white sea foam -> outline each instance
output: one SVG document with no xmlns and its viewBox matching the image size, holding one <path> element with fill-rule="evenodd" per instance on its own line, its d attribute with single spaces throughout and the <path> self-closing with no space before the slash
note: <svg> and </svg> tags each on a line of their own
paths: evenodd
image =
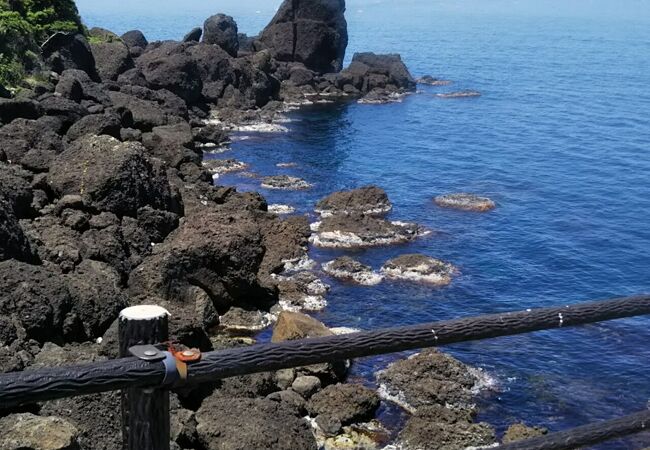
<svg viewBox="0 0 650 450">
<path fill-rule="evenodd" d="M 256 123 L 244 125 L 237 125 L 232 128 L 233 131 L 244 132 L 269 133 L 285 133 L 289 131 L 287 127 L 275 123 L 259 122 L 261 123 Z"/>
<path fill-rule="evenodd" d="M 317 263 L 307 255 L 303 255 L 302 257 L 290 259 L 282 260 L 284 264 L 284 270 L 287 272 L 291 272 L 304 271 L 312 269 Z"/>
<path fill-rule="evenodd" d="M 359 284 L 369 286 L 376 285 L 382 282 L 384 277 L 380 274 L 371 270 L 355 272 L 343 270 L 339 270 L 332 268 L 335 261 L 330 261 L 322 265 L 324 271 L 328 274 L 336 278 L 351 280 Z"/>
<path fill-rule="evenodd" d="M 270 204 L 272 205 L 268 205 L 268 212 L 273 214 L 282 215 L 290 214 L 294 212 L 295 212 L 295 208 L 293 206 L 281 204 Z"/>
</svg>

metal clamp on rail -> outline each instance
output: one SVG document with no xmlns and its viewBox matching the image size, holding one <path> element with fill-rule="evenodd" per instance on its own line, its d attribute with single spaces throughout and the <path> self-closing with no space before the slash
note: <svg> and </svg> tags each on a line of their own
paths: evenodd
<svg viewBox="0 0 650 450">
<path fill-rule="evenodd" d="M 142 360 L 150 362 L 163 362 L 165 369 L 165 375 L 161 386 L 167 386 L 182 385 L 187 379 L 188 367 L 186 366 L 201 359 L 201 352 L 197 349 L 179 348 L 179 346 L 172 343 L 167 343 L 167 350 L 159 348 L 165 346 L 143 345 L 133 346 L 129 348 L 129 353 Z"/>
</svg>

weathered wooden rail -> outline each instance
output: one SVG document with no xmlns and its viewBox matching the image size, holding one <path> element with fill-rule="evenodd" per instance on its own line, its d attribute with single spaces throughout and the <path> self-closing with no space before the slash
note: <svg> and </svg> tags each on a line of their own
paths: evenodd
<svg viewBox="0 0 650 450">
<path fill-rule="evenodd" d="M 355 333 L 350 334 L 216 351 L 203 354 L 201 360 L 190 364 L 183 382 L 187 384 L 195 384 L 235 376 L 346 359 L 463 342 L 580 325 L 635 316 L 650 314 L 650 295 L 646 295 L 562 306 L 449 320 L 421 325 Z M 105 362 L 0 375 L 0 409 L 36 402 L 116 390 L 123 391 L 123 416 L 125 448 L 144 450 L 167 450 L 169 437 L 168 390 L 178 380 L 178 374 L 168 352 L 153 355 L 150 348 L 148 356 L 128 357 Z M 154 308 L 155 313 L 121 316 L 120 347 L 122 357 L 132 345 L 160 342 L 166 339 L 167 317 Z M 557 443 L 545 444 L 555 434 L 544 437 L 538 447 L 501 446 L 505 448 L 568 449 L 582 445 L 566 441 L 564 446 Z M 642 430 L 637 419 L 647 420 L 641 412 L 635 420 L 634 432 Z M 587 427 L 584 436 L 591 436 L 593 431 Z"/>
</svg>

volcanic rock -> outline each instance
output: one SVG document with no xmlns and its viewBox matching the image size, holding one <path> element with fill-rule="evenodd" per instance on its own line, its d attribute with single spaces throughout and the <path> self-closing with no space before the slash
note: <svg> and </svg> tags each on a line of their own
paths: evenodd
<svg viewBox="0 0 650 450">
<path fill-rule="evenodd" d="M 299 376 L 292 382 L 291 389 L 299 394 L 305 398 L 309 398 L 321 388 L 321 382 L 319 378 L 312 376 Z"/>
<path fill-rule="evenodd" d="M 336 278 L 351 281 L 363 285 L 375 285 L 381 282 L 383 278 L 383 276 L 373 271 L 371 267 L 365 265 L 349 257 L 345 256 L 323 264 L 323 270 L 328 274 Z"/>
<path fill-rule="evenodd" d="M 153 89 L 166 89 L 177 95 L 189 104 L 198 100 L 201 96 L 202 82 L 197 64 L 191 56 L 185 52 L 187 48 L 196 43 L 187 43 L 165 42 L 157 48 L 147 52 L 137 59 L 137 66 L 142 72 L 147 81 Z"/>
<path fill-rule="evenodd" d="M 7 124 L 18 118 L 31 119 L 36 119 L 42 115 L 42 110 L 38 102 L 28 99 L 10 99 L 0 98 L 0 122 Z"/>
<path fill-rule="evenodd" d="M 541 427 L 530 427 L 522 423 L 518 423 L 510 426 L 506 431 L 503 437 L 503 444 L 507 443 L 523 440 L 529 439 L 537 437 L 542 436 L 548 433 L 548 429 Z"/>
<path fill-rule="evenodd" d="M 96 71 L 95 61 L 89 44 L 84 36 L 80 34 L 57 32 L 48 39 L 41 47 L 44 59 L 54 72 L 61 73 L 67 69 L 78 69 L 84 71 L 94 80 L 99 81 L 99 77 Z"/>
<path fill-rule="evenodd" d="M 443 207 L 459 209 L 468 211 L 485 212 L 494 209 L 496 206 L 495 202 L 486 197 L 479 196 L 475 194 L 463 193 L 457 193 L 455 194 L 449 194 L 438 196 L 434 199 L 435 203 L 440 206 Z"/>
<path fill-rule="evenodd" d="M 307 405 L 307 410 L 312 417 L 323 415 L 335 418 L 343 425 L 370 420 L 379 406 L 380 400 L 378 394 L 373 390 L 357 384 L 337 384 L 328 386 L 321 391 L 313 395 Z"/>
<path fill-rule="evenodd" d="M 122 41 L 129 47 L 138 47 L 143 49 L 147 47 L 148 43 L 147 39 L 141 31 L 137 30 L 132 30 L 125 33 L 121 36 Z"/>
<path fill-rule="evenodd" d="M 61 278 L 59 274 L 43 266 L 36 266 L 12 260 L 0 262 L 0 315 L 13 318 L 14 322 L 20 325 L 24 330 L 28 339 L 34 339 L 40 342 L 51 341 L 61 337 L 64 332 L 63 328 L 65 319 L 72 306 L 72 300 L 66 284 Z"/>
<path fill-rule="evenodd" d="M 110 113 L 106 114 L 94 114 L 83 117 L 73 125 L 70 128 L 66 134 L 69 141 L 73 141 L 85 135 L 107 135 L 119 139 L 122 126 L 120 117 L 114 113 Z"/>
<path fill-rule="evenodd" d="M 317 446 L 308 424 L 294 410 L 283 403 L 267 399 L 227 398 L 213 395 L 205 400 L 196 415 L 197 423 L 197 431 L 201 446 L 207 450 L 219 450 L 223 449 L 240 450 L 271 448 L 279 450 L 316 450 Z"/>
<path fill-rule="evenodd" d="M 385 398 L 395 402 L 409 411 L 413 412 L 422 407 L 433 405 L 446 406 L 450 405 L 457 408 L 470 408 L 472 397 L 472 388 L 481 381 L 480 372 L 437 350 L 430 349 L 391 364 L 386 370 L 379 372 L 377 378 L 380 384 L 380 390 Z"/>
<path fill-rule="evenodd" d="M 424 84 L 432 86 L 444 86 L 452 84 L 452 81 L 435 78 L 430 75 L 425 75 L 418 79 L 417 78 L 417 83 L 422 84 Z"/>
<path fill-rule="evenodd" d="M 398 444 L 406 448 L 423 448 L 435 450 L 462 450 L 468 448 L 491 446 L 495 440 L 495 433 L 491 426 L 485 423 L 474 423 L 472 414 L 464 410 L 451 410 L 438 405 L 422 407 L 409 419 L 400 433 L 397 440 Z"/>
<path fill-rule="evenodd" d="M 232 17 L 222 14 L 218 14 L 208 18 L 204 23 L 203 40 L 204 43 L 218 45 L 230 55 L 236 57 L 239 49 L 238 28 L 236 23 Z"/>
<path fill-rule="evenodd" d="M 404 280 L 420 281 L 437 285 L 446 285 L 450 283 L 453 275 L 457 273 L 457 269 L 451 264 L 425 255 L 417 254 L 406 254 L 390 260 L 385 263 L 381 270 L 388 278 Z"/>
<path fill-rule="evenodd" d="M 213 174 L 217 175 L 241 171 L 245 170 L 249 167 L 246 163 L 239 161 L 235 159 L 205 159 L 203 162 L 203 166 L 207 169 Z"/>
<path fill-rule="evenodd" d="M 346 48 L 348 43 L 347 24 L 344 14 L 345 10 L 345 0 L 305 0 L 298 2 L 290 0 L 285 0 L 268 26 L 263 30 L 255 44 L 256 49 L 267 48 L 271 50 L 273 57 L 279 61 L 293 61 L 302 63 L 309 69 L 320 73 L 337 72 L 341 70 Z"/>
<path fill-rule="evenodd" d="M 79 431 L 69 422 L 59 417 L 40 417 L 28 413 L 11 415 L 0 419 L 0 425 L 3 431 L 0 437 L 0 447 L 4 450 L 23 450 L 27 449 L 42 450 L 77 450 Z"/>
<path fill-rule="evenodd" d="M 193 136 L 189 124 L 185 122 L 180 122 L 176 124 L 154 127 L 151 132 L 143 135 L 142 140 L 143 144 L 151 155 L 162 160 L 172 167 L 177 167 L 186 162 L 200 163 L 200 153 L 194 150 Z"/>
<path fill-rule="evenodd" d="M 371 216 L 355 214 L 348 215 L 336 215 L 324 218 L 317 226 L 317 231 L 309 240 L 317 246 L 329 248 L 341 248 L 368 247 L 409 242 L 429 232 L 416 224 L 389 221 Z"/>
<path fill-rule="evenodd" d="M 182 40 L 182 42 L 199 42 L 203 33 L 203 31 L 200 27 L 196 27 L 186 34 Z"/>
<path fill-rule="evenodd" d="M 48 181 L 54 192 L 60 196 L 71 194 L 82 195 L 84 203 L 100 211 L 108 211 L 120 215 L 136 216 L 138 208 L 149 205 L 157 209 L 170 209 L 172 205 L 172 198 L 167 177 L 145 157 L 143 147 L 137 143 L 122 143 L 110 136 L 85 136 L 74 143 L 54 160 L 51 166 Z"/>
<path fill-rule="evenodd" d="M 316 337 L 329 336 L 334 335 L 324 324 L 313 318 L 304 314 L 300 313 L 284 311 L 279 315 L 278 320 L 274 328 L 273 333 L 272 342 L 278 342 Z"/>
<path fill-rule="evenodd" d="M 309 189 L 312 185 L 300 178 L 286 175 L 278 175 L 274 176 L 269 176 L 264 178 L 262 182 L 261 186 L 268 189 L 285 190 L 302 190 Z"/>
<path fill-rule="evenodd" d="M 118 76 L 128 70 L 135 66 L 127 45 L 119 38 L 113 34 L 109 39 L 105 39 L 103 42 L 91 43 L 90 45 L 95 61 L 98 74 L 102 80 L 117 80 Z"/>
<path fill-rule="evenodd" d="M 465 90 L 463 91 L 452 92 L 446 93 L 442 93 L 436 94 L 436 97 L 447 99 L 460 98 L 467 98 L 480 97 L 481 93 L 477 91 L 471 90 Z"/>
<path fill-rule="evenodd" d="M 373 215 L 386 213 L 392 209 L 392 205 L 387 195 L 384 190 L 376 186 L 369 186 L 351 190 L 336 192 L 319 201 L 316 206 L 316 211 L 324 217 L 335 214 L 346 214 L 353 213 Z"/>
<path fill-rule="evenodd" d="M 7 159 L 13 163 L 17 163 L 30 170 L 40 172 L 48 170 L 50 163 L 55 156 L 63 151 L 62 139 L 56 132 L 44 126 L 44 119 L 37 120 L 18 119 L 0 128 L 0 148 L 5 154 Z"/>
</svg>

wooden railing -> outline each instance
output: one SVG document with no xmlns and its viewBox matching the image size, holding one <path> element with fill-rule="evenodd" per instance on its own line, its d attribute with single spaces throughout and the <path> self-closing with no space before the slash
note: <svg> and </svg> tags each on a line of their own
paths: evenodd
<svg viewBox="0 0 650 450">
<path fill-rule="evenodd" d="M 169 389 L 180 384 L 192 385 L 229 377 L 353 358 L 545 330 L 569 327 L 603 321 L 650 314 L 650 295 L 608 300 L 449 320 L 414 326 L 385 329 L 318 338 L 259 345 L 204 353 L 198 361 L 194 352 L 176 353 L 152 345 L 167 341 L 168 315 L 164 309 L 152 306 L 126 308 L 120 317 L 120 359 L 97 363 L 4 374 L 0 375 L 0 410 L 36 402 L 116 390 L 122 390 L 122 415 L 124 448 L 131 450 L 169 450 Z M 650 428 L 650 411 L 643 411 L 626 417 L 502 446 L 498 448 L 523 450 L 570 449 L 646 430 Z"/>
</svg>

